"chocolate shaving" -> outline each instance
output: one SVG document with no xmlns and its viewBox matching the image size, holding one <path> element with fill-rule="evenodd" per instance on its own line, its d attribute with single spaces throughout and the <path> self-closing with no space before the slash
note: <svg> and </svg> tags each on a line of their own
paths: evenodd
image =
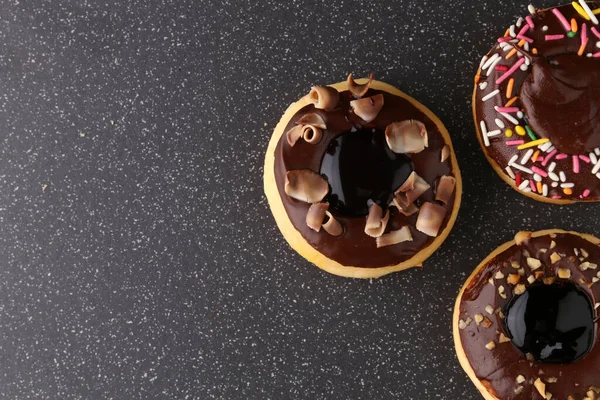
<svg viewBox="0 0 600 400">
<path fill-rule="evenodd" d="M 401 207 L 396 203 L 396 199 L 394 199 L 394 204 L 402 214 L 406 216 L 410 216 L 416 214 L 418 211 L 419 213 L 419 209 L 416 205 L 412 204 Z"/>
<path fill-rule="evenodd" d="M 417 199 L 432 187 L 422 178 L 419 175 L 415 174 L 414 189 L 410 190 L 405 193 L 409 205 L 410 204 L 414 203 Z"/>
<path fill-rule="evenodd" d="M 415 185 L 415 180 L 417 175 L 415 171 L 413 171 L 406 180 L 401 187 L 397 190 L 395 194 L 402 192 L 407 192 L 414 189 Z"/>
<path fill-rule="evenodd" d="M 297 125 L 299 126 L 295 126 L 286 133 L 286 138 L 289 145 L 293 147 L 297 142 L 299 139 L 303 137 L 303 131 L 304 127 Z"/>
<path fill-rule="evenodd" d="M 342 226 L 333 216 L 329 211 L 326 211 L 327 220 L 322 226 L 322 227 L 326 232 L 332 236 L 337 237 L 341 236 L 343 234 L 344 230 Z"/>
<path fill-rule="evenodd" d="M 363 97 L 367 93 L 374 78 L 374 73 L 370 74 L 368 82 L 364 84 L 358 84 L 354 81 L 352 72 L 350 73 L 347 79 L 347 83 L 348 89 L 356 99 Z"/>
<path fill-rule="evenodd" d="M 387 126 L 385 133 L 387 142 L 390 149 L 396 153 L 418 153 L 424 150 L 428 145 L 428 136 L 426 128 L 422 122 L 414 120 L 407 120 L 405 121 L 393 123 Z"/>
<path fill-rule="evenodd" d="M 285 185 L 285 191 L 287 195 L 294 199 L 309 203 L 315 203 L 321 201 L 327 194 L 329 190 L 328 182 L 320 175 L 310 170 L 294 170 L 286 172 Z"/>
<path fill-rule="evenodd" d="M 374 204 L 370 207 L 365 228 L 365 233 L 369 236 L 376 238 L 381 236 L 384 232 L 387 226 L 389 220 L 390 214 L 389 210 L 386 211 L 385 215 L 383 215 L 383 210 L 378 204 Z"/>
<path fill-rule="evenodd" d="M 316 144 L 320 142 L 322 138 L 322 133 L 321 129 L 316 126 L 310 125 L 297 125 L 286 133 L 286 138 L 290 146 L 293 147 L 297 143 L 300 138 L 302 138 L 308 143 L 312 144 Z"/>
<path fill-rule="evenodd" d="M 366 122 L 370 122 L 373 121 L 381 110 L 384 104 L 384 98 L 382 94 L 379 94 L 374 96 L 357 100 L 350 101 L 350 106 L 356 115 Z"/>
<path fill-rule="evenodd" d="M 338 104 L 340 99 L 339 92 L 335 89 L 330 87 L 324 86 L 313 86 L 309 94 L 309 98 L 317 109 L 331 110 L 335 108 Z"/>
<path fill-rule="evenodd" d="M 389 233 L 385 234 L 380 237 L 376 238 L 376 242 L 377 248 L 379 248 L 397 244 L 402 243 L 408 241 L 412 241 L 413 239 L 412 235 L 408 226 L 404 226 L 399 230 L 393 231 Z"/>
<path fill-rule="evenodd" d="M 449 203 L 455 190 L 456 180 L 454 177 L 448 176 L 442 176 L 439 181 L 436 192 L 436 200 L 440 201 L 446 205 Z"/>
<path fill-rule="evenodd" d="M 297 126 L 298 125 L 310 125 L 320 129 L 327 129 L 326 124 L 324 119 L 320 114 L 316 113 L 308 113 L 310 114 L 306 114 L 296 121 Z"/>
<path fill-rule="evenodd" d="M 328 211 L 329 205 L 328 203 L 314 203 L 309 209 L 306 218 L 306 222 L 308 227 L 316 232 L 320 232 L 321 228 L 326 217 L 326 212 Z"/>
<path fill-rule="evenodd" d="M 428 203 L 423 204 L 420 210 L 416 225 L 417 230 L 429 236 L 434 237 L 438 236 L 439 231 L 443 222 L 447 212 L 446 208 L 436 204 L 427 202 Z"/>
<path fill-rule="evenodd" d="M 441 162 L 445 162 L 448 158 L 450 155 L 450 148 L 448 145 L 444 145 L 444 146 L 441 151 Z"/>
</svg>

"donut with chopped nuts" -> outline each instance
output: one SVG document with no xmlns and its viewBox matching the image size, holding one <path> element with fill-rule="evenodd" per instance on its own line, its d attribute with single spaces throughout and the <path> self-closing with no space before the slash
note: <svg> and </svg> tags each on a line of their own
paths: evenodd
<svg viewBox="0 0 600 400">
<path fill-rule="evenodd" d="M 454 343 L 460 363 L 484 398 L 489 400 L 528 399 L 571 399 L 576 400 L 600 398 L 600 339 L 597 334 L 600 316 L 600 240 L 590 235 L 553 229 L 537 232 L 519 232 L 512 241 L 501 246 L 493 252 L 476 268 L 461 290 L 455 305 L 453 323 Z"/>
<path fill-rule="evenodd" d="M 479 141 L 486 157 L 500 177 L 514 189 L 527 196 L 539 201 L 558 204 L 600 201 L 600 1 L 578 1 L 548 9 L 529 7 L 530 15 L 520 19 L 501 36 L 492 50 L 482 59 L 476 76 L 473 97 L 473 112 Z"/>
<path fill-rule="evenodd" d="M 436 116 L 421 104 L 390 85 L 374 80 L 372 73 L 369 79 L 354 80 L 351 74 L 346 81 L 334 85 L 313 87 L 308 94 L 289 107 L 274 131 L 265 157 L 264 176 L 265 193 L 279 229 L 293 249 L 323 270 L 336 275 L 355 278 L 373 278 L 421 265 L 446 239 L 455 221 L 460 204 L 462 188 L 461 176 L 448 132 Z"/>
</svg>

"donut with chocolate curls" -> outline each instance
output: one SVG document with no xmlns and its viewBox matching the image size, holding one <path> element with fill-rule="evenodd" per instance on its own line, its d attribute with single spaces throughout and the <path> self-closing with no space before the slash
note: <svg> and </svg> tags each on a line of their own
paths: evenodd
<svg viewBox="0 0 600 400">
<path fill-rule="evenodd" d="M 600 313 L 600 240 L 590 235 L 554 229 L 532 233 L 520 231 L 513 240 L 499 247 L 484 260 L 467 280 L 456 301 L 453 324 L 455 346 L 460 363 L 485 399 L 600 399 L 600 347 L 598 333 Z"/>
<path fill-rule="evenodd" d="M 438 248 L 449 234 L 458 213 L 462 189 L 460 173 L 449 134 L 434 114 L 415 100 L 389 85 L 375 80 L 372 73 L 368 79 L 355 80 L 351 73 L 346 81 L 334 85 L 312 87 L 308 94 L 289 107 L 274 131 L 265 159 L 264 178 L 265 192 L 277 224 L 289 244 L 305 258 L 327 272 L 345 277 L 372 278 L 418 266 Z"/>
</svg>

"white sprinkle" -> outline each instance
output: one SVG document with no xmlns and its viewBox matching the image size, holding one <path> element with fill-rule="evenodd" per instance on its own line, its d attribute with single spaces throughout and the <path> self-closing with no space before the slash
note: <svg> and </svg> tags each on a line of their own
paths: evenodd
<svg viewBox="0 0 600 400">
<path fill-rule="evenodd" d="M 552 143 L 551 142 L 547 142 L 540 145 L 538 146 L 540 150 L 546 152 L 552 145 Z"/>
<path fill-rule="evenodd" d="M 502 131 L 500 130 L 493 130 L 495 131 L 491 131 L 487 133 L 487 136 L 490 137 L 498 136 L 498 135 L 502 134 Z"/>
<path fill-rule="evenodd" d="M 520 17 L 517 21 L 516 25 L 517 27 L 521 27 L 524 21 L 523 17 Z"/>
<path fill-rule="evenodd" d="M 558 185 L 558 182 L 552 182 L 551 186 L 554 188 L 558 187 L 559 183 Z"/>
<path fill-rule="evenodd" d="M 529 187 L 529 180 L 526 180 L 522 182 L 519 187 L 520 190 L 524 190 L 524 189 Z"/>
<path fill-rule="evenodd" d="M 595 154 L 593 152 L 589 154 L 589 157 L 591 161 L 593 164 L 597 164 L 598 162 L 598 160 Z"/>
<path fill-rule="evenodd" d="M 526 63 L 522 64 L 520 67 L 521 71 L 527 71 L 529 67 Z"/>
<path fill-rule="evenodd" d="M 518 160 L 519 156 L 517 154 L 515 155 L 509 160 L 508 165 L 512 165 L 513 164 Z"/>
<path fill-rule="evenodd" d="M 501 57 L 497 54 L 494 54 L 492 57 L 487 59 L 485 63 L 483 63 L 482 69 L 484 70 L 488 69 L 493 62 L 500 58 Z"/>
<path fill-rule="evenodd" d="M 547 151 L 546 149 L 546 153 L 550 153 L 554 151 L 555 150 L 556 150 L 554 146 L 550 146 L 550 147 Z"/>
<path fill-rule="evenodd" d="M 517 169 L 528 174 L 533 174 L 533 172 L 532 170 L 522 166 L 518 164 L 513 164 L 512 167 Z"/>
<path fill-rule="evenodd" d="M 596 47 L 600 48 L 600 41 L 596 43 Z"/>
<path fill-rule="evenodd" d="M 530 47 L 529 42 L 525 42 L 524 47 L 525 50 L 528 51 L 530 50 Z M 526 62 L 530 63 L 531 61 L 529 57 L 527 57 Z"/>
<path fill-rule="evenodd" d="M 487 72 L 486 70 L 487 76 L 493 75 L 492 74 L 496 66 L 497 65 L 498 65 L 501 60 L 501 57 L 499 57 L 499 58 L 495 60 L 487 70 Z"/>
<path fill-rule="evenodd" d="M 523 119 L 524 117 L 524 113 L 522 111 L 518 111 L 517 113 L 517 117 L 520 119 Z"/>
<path fill-rule="evenodd" d="M 547 32 L 549 29 L 549 27 L 547 26 L 543 26 L 542 29 L 543 32 Z"/>
<path fill-rule="evenodd" d="M 487 88 L 488 84 L 488 82 L 481 82 L 479 86 L 480 90 L 485 90 Z"/>
<path fill-rule="evenodd" d="M 515 25 L 511 25 L 510 28 L 510 36 L 514 38 L 515 37 L 516 37 Z"/>
<path fill-rule="evenodd" d="M 509 114 L 504 112 L 500 112 L 500 114 L 512 123 L 516 125 L 519 125 L 519 121 L 513 117 Z"/>
<path fill-rule="evenodd" d="M 553 172 L 548 172 L 548 175 L 553 181 L 557 182 L 559 181 L 559 177 Z"/>
<path fill-rule="evenodd" d="M 486 62 L 487 62 L 488 58 L 488 56 L 486 55 L 484 55 L 480 63 L 480 67 L 481 69 Z"/>
<path fill-rule="evenodd" d="M 534 181 L 538 182 L 542 182 L 542 177 L 538 174 L 534 174 Z"/>
<path fill-rule="evenodd" d="M 521 160 L 521 164 L 526 164 L 530 159 L 534 152 L 534 150 L 533 149 L 529 149 L 522 158 Z"/>
<path fill-rule="evenodd" d="M 596 174 L 596 176 L 599 180 L 600 178 L 600 173 Z"/>
<path fill-rule="evenodd" d="M 599 172 L 600 172 L 600 162 L 596 164 L 592 170 L 592 173 L 595 174 Z"/>
<path fill-rule="evenodd" d="M 500 93 L 500 90 L 498 89 L 490 93 L 484 97 L 483 96 L 482 101 L 486 102 L 487 101 L 491 99 Z"/>
<path fill-rule="evenodd" d="M 600 148 L 597 148 L 594 150 L 596 155 L 599 156 L 600 156 Z"/>
<path fill-rule="evenodd" d="M 560 185 L 562 189 L 563 188 L 572 188 L 576 185 L 573 183 L 564 183 Z"/>
<path fill-rule="evenodd" d="M 555 170 L 556 166 L 556 162 L 552 162 L 548 168 L 547 170 L 550 172 L 553 172 Z"/>
<path fill-rule="evenodd" d="M 529 66 L 530 64 L 531 66 L 531 61 L 528 57 L 526 58 L 525 59 L 525 64 Z"/>
<path fill-rule="evenodd" d="M 485 146 L 488 147 L 490 146 L 490 142 L 488 137 L 487 134 L 488 133 L 485 121 L 481 120 L 480 125 Z"/>
<path fill-rule="evenodd" d="M 581 5 L 591 19 L 594 24 L 597 25 L 600 23 L 600 22 L 596 16 L 588 5 L 585 0 L 579 0 L 580 5 Z"/>
<path fill-rule="evenodd" d="M 561 182 L 566 182 L 566 175 L 562 170 L 561 172 L 560 170 L 559 175 Z"/>
<path fill-rule="evenodd" d="M 549 190 L 547 184 L 544 184 L 543 187 L 543 196 L 548 196 L 548 192 Z"/>
<path fill-rule="evenodd" d="M 509 166 L 508 165 L 505 169 L 507 173 L 513 180 L 517 178 L 516 177 L 511 167 Z"/>
<path fill-rule="evenodd" d="M 495 120 L 496 125 L 501 129 L 504 129 L 506 127 L 504 123 L 501 119 L 497 118 Z"/>
<path fill-rule="evenodd" d="M 528 7 L 528 9 L 529 13 L 533 15 L 536 14 L 536 10 L 534 6 L 530 4 Z"/>
</svg>

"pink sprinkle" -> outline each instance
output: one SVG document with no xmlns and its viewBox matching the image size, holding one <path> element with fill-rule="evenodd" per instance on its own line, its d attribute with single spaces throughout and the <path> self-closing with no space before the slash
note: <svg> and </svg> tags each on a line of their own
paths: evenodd
<svg viewBox="0 0 600 400">
<path fill-rule="evenodd" d="M 498 107 L 497 110 L 498 112 L 511 113 L 515 113 L 520 111 L 521 110 L 517 107 Z"/>
<path fill-rule="evenodd" d="M 575 155 L 572 157 L 573 161 L 573 172 L 577 174 L 580 172 L 580 165 L 578 156 Z"/>
<path fill-rule="evenodd" d="M 499 44 L 500 43 L 507 42 L 513 39 L 512 37 L 508 36 L 506 37 L 502 37 L 498 39 Z"/>
<path fill-rule="evenodd" d="M 523 35 L 516 36 L 518 37 L 516 38 L 521 39 L 526 41 L 531 44 L 532 42 L 533 44 L 534 40 L 530 38 Z"/>
<path fill-rule="evenodd" d="M 529 181 L 530 185 L 531 188 L 534 193 L 536 192 L 536 187 L 535 183 L 533 179 L 532 179 Z"/>
<path fill-rule="evenodd" d="M 591 193 L 592 192 L 588 189 L 585 189 L 585 190 L 582 195 L 583 199 L 584 198 L 588 197 Z"/>
<path fill-rule="evenodd" d="M 498 85 L 505 81 L 507 79 L 518 69 L 525 63 L 525 58 L 522 58 L 514 64 L 506 73 L 496 80 L 496 84 Z"/>
<path fill-rule="evenodd" d="M 550 161 L 557 153 L 557 150 L 553 150 L 546 158 L 542 164 L 544 166 L 546 166 Z"/>
<path fill-rule="evenodd" d="M 513 140 L 511 141 L 507 141 L 505 144 L 508 146 L 518 146 L 524 144 L 524 140 Z"/>
<path fill-rule="evenodd" d="M 583 161 L 589 164 L 590 162 L 591 164 L 591 162 L 590 158 L 584 155 L 579 155 L 579 158 Z"/>
<path fill-rule="evenodd" d="M 503 72 L 508 71 L 508 66 L 501 65 L 497 65 L 495 68 L 496 71 L 501 71 Z"/>
<path fill-rule="evenodd" d="M 585 22 L 582 26 L 581 37 L 582 43 L 584 46 L 587 45 L 588 37 L 587 25 Z"/>
<path fill-rule="evenodd" d="M 564 39 L 565 35 L 561 34 L 556 34 L 558 35 L 546 35 L 545 38 L 546 41 L 550 41 Z"/>
<path fill-rule="evenodd" d="M 600 58 L 600 52 L 593 54 L 593 58 Z"/>
<path fill-rule="evenodd" d="M 561 199 L 561 196 L 557 195 L 553 195 L 552 198 L 553 199 Z"/>
<path fill-rule="evenodd" d="M 563 26 L 567 33 L 571 31 L 571 26 L 570 24 L 561 12 L 556 8 L 555 7 L 552 11 L 559 20 Z"/>
<path fill-rule="evenodd" d="M 530 26 L 529 25 L 525 25 L 518 34 L 517 37 L 521 36 L 528 32 L 530 28 Z"/>
<path fill-rule="evenodd" d="M 544 161 L 544 157 L 542 156 L 538 156 L 538 159 L 537 157 L 536 162 L 542 163 L 542 165 Z"/>
<path fill-rule="evenodd" d="M 599 31 L 594 27 L 592 27 L 591 30 L 594 34 L 595 35 L 599 38 L 600 38 L 600 31 Z"/>
<path fill-rule="evenodd" d="M 528 16 L 527 15 L 526 20 L 530 28 L 533 29 L 535 28 L 535 25 L 531 17 L 532 16 Z"/>
<path fill-rule="evenodd" d="M 535 166 L 532 166 L 531 169 L 533 171 L 539 175 L 543 177 L 547 177 L 548 175 L 549 174 L 545 171 Z"/>
<path fill-rule="evenodd" d="M 556 156 L 557 161 L 558 160 L 562 160 L 568 158 L 568 155 L 564 154 L 560 154 Z"/>
</svg>

